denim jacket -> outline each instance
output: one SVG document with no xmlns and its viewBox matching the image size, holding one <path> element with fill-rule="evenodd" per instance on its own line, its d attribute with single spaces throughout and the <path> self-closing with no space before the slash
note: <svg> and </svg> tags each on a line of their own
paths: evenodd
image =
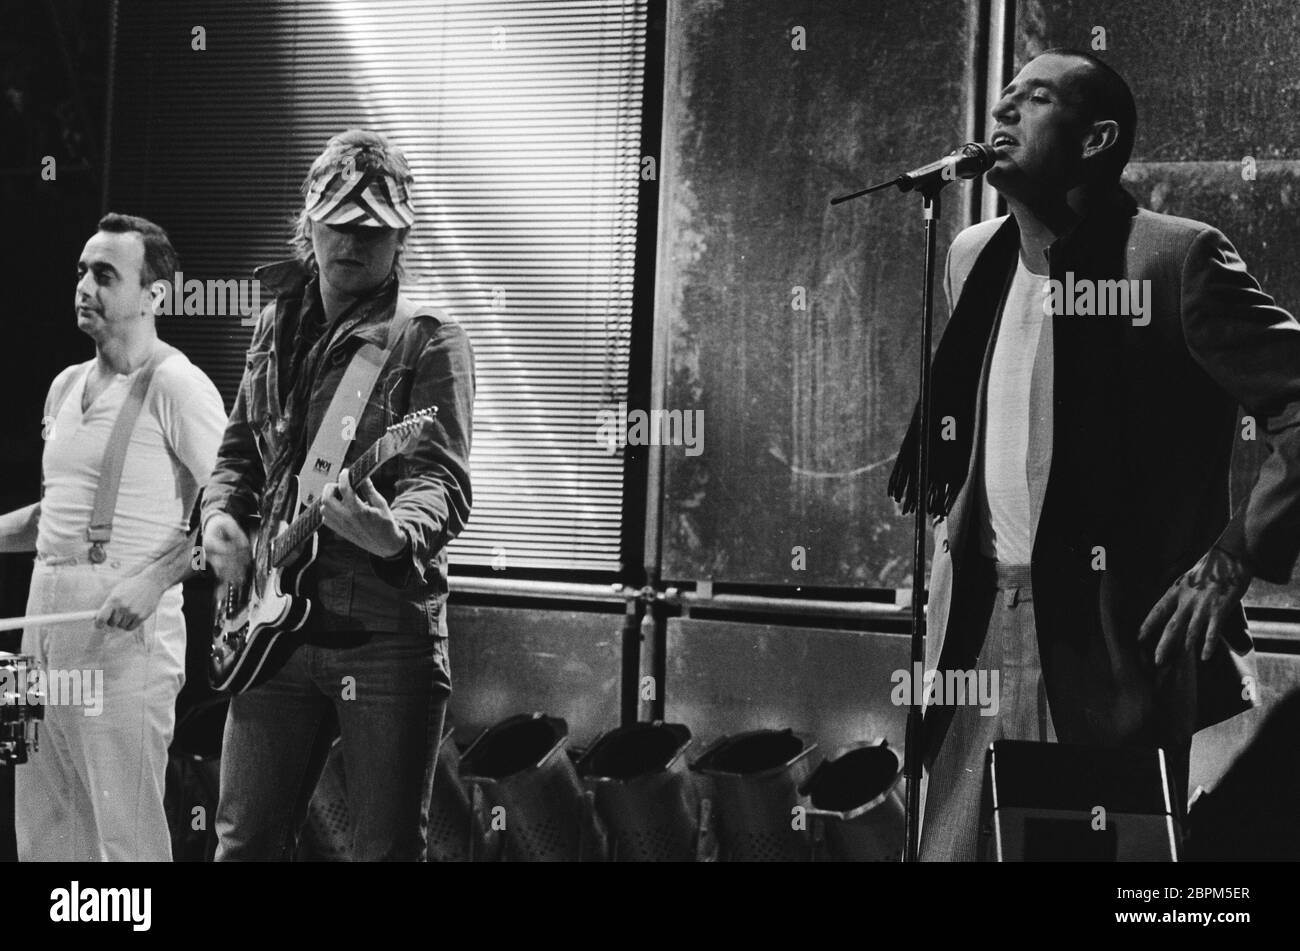
<svg viewBox="0 0 1300 951">
<path fill-rule="evenodd" d="M 465 330 L 441 313 L 413 317 L 396 344 L 358 421 L 343 463 L 347 467 L 404 414 L 435 405 L 438 412 L 402 454 L 388 461 L 370 477 L 409 541 L 404 551 L 390 559 L 376 557 L 321 527 L 317 562 L 308 574 L 305 595 L 313 600 L 312 623 L 319 630 L 415 633 L 446 637 L 447 544 L 464 529 L 472 504 L 469 464 L 475 384 L 473 351 Z M 286 419 L 282 397 L 291 387 L 280 379 L 292 341 L 283 338 L 286 316 L 300 313 L 319 296 L 312 273 L 293 259 L 257 269 L 254 277 L 276 298 L 260 313 L 248 351 L 246 367 L 212 475 L 204 494 L 203 520 L 220 511 L 232 515 L 250 532 L 256 518 L 288 519 L 283 500 L 296 471 L 289 471 L 268 486 L 267 471 L 292 429 L 305 421 Z M 308 402 L 306 443 L 317 430 L 353 353 L 367 342 L 384 349 L 399 292 L 394 279 L 344 317 L 324 355 Z"/>
</svg>

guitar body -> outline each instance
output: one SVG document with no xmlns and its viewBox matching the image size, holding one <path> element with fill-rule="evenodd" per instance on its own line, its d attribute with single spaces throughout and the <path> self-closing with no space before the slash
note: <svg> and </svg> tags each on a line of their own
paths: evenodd
<svg viewBox="0 0 1300 951">
<path fill-rule="evenodd" d="M 209 681 L 214 688 L 240 694 L 262 679 L 269 655 L 281 636 L 300 630 L 313 610 L 310 600 L 302 596 L 302 579 L 317 557 L 319 542 L 317 533 L 323 522 L 321 501 L 309 497 L 310 504 L 302 505 L 302 478 L 293 477 L 291 510 L 296 512 L 293 523 L 264 524 L 252 541 L 252 575 L 243 583 L 231 586 L 221 581 L 216 587 L 214 619 L 208 669 Z M 384 434 L 352 463 L 350 469 L 355 485 L 410 446 L 421 427 L 438 413 L 433 406 L 406 415 L 401 422 L 388 427 Z"/>
<path fill-rule="evenodd" d="M 298 558 L 291 565 L 269 568 L 260 578 L 256 569 L 249 584 L 234 586 L 219 582 L 215 595 L 214 623 L 209 661 L 209 681 L 215 689 L 241 693 L 259 682 L 269 655 L 282 634 L 300 630 L 310 615 L 313 603 L 300 595 L 302 578 L 316 558 L 319 538 L 313 534 Z M 259 565 L 261 548 L 286 531 L 288 522 L 276 524 L 273 535 L 260 531 L 253 541 L 253 565 Z"/>
</svg>

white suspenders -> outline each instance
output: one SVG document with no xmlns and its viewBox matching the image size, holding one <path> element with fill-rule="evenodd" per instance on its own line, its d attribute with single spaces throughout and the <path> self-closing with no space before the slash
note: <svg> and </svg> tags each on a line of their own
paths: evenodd
<svg viewBox="0 0 1300 951">
<path fill-rule="evenodd" d="M 91 562 L 98 564 L 106 560 L 105 546 L 111 541 L 113 520 L 125 459 L 131 436 L 149 391 L 157 365 L 177 351 L 165 342 L 157 341 L 152 357 L 139 372 L 119 412 L 104 452 L 87 535 L 90 544 L 88 556 Z M 75 376 L 52 403 L 52 414 L 56 419 L 64 402 L 75 384 Z M 84 376 L 89 376 L 89 366 Z"/>
</svg>

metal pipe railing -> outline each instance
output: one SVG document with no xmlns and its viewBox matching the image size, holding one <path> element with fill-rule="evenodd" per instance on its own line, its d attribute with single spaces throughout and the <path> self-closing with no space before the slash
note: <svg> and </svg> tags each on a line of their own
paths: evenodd
<svg viewBox="0 0 1300 951">
<path fill-rule="evenodd" d="M 881 620 L 904 622 L 911 616 L 907 605 L 874 601 L 841 601 L 730 593 L 706 594 L 671 587 L 662 592 L 635 588 L 619 584 L 592 584 L 479 577 L 451 576 L 450 583 L 451 592 L 510 598 L 539 598 L 607 603 L 625 603 L 630 600 L 657 601 L 671 607 L 680 607 L 686 614 L 697 609 L 834 619 Z M 1287 621 L 1252 619 L 1249 628 L 1252 637 L 1275 641 L 1300 642 L 1300 621 Z"/>
<path fill-rule="evenodd" d="M 542 598 L 610 603 L 623 603 L 630 597 L 638 596 L 640 591 L 620 584 L 591 584 L 513 579 L 502 579 L 472 576 L 453 576 L 449 580 L 449 588 L 454 595 L 460 593 L 493 596 Z"/>
<path fill-rule="evenodd" d="M 835 601 L 738 594 L 716 594 L 705 596 L 692 592 L 681 592 L 675 600 L 687 610 L 699 609 L 722 610 L 837 618 L 882 619 L 906 621 L 910 616 L 910 608 L 887 602 Z"/>
</svg>

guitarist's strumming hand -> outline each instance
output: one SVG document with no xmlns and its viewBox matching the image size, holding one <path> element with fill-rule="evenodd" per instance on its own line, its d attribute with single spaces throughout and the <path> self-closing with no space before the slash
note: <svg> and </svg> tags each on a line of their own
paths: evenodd
<svg viewBox="0 0 1300 951">
<path fill-rule="evenodd" d="M 407 537 L 392 514 L 386 501 L 377 491 L 369 478 L 364 479 L 354 492 L 351 483 L 349 470 L 344 469 L 339 472 L 339 482 L 326 485 L 322 492 L 322 512 L 324 524 L 342 538 L 370 553 L 382 558 L 390 558 L 397 555 L 406 547 Z"/>
<path fill-rule="evenodd" d="M 215 573 L 220 580 L 233 585 L 242 583 L 247 577 L 251 564 L 252 557 L 249 539 L 235 518 L 227 514 L 219 513 L 210 517 L 204 525 L 202 544 L 205 558 L 212 566 Z"/>
</svg>

